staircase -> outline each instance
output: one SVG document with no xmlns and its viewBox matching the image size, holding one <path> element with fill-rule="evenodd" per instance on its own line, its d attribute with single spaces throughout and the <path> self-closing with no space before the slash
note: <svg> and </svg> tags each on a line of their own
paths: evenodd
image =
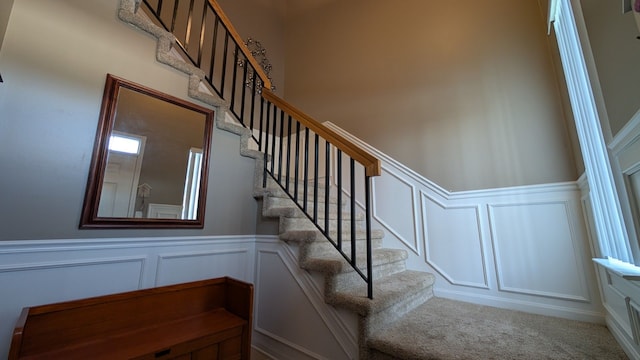
<svg viewBox="0 0 640 360">
<path fill-rule="evenodd" d="M 238 111 L 234 111 L 234 101 L 229 102 L 224 99 L 225 89 L 213 91 L 204 85 L 211 76 L 185 59 L 175 48 L 177 42 L 174 35 L 153 23 L 139 8 L 139 3 L 134 0 L 122 0 L 118 14 L 121 20 L 149 33 L 158 38 L 157 59 L 189 75 L 189 96 L 216 107 L 216 127 L 240 135 L 240 155 L 255 159 L 254 196 L 262 200 L 264 216 L 279 219 L 279 239 L 298 249 L 298 260 L 300 268 L 323 275 L 325 302 L 336 307 L 346 309 L 358 315 L 359 323 L 358 345 L 360 359 L 398 359 L 393 346 L 381 346 L 372 338 L 384 337 L 387 329 L 412 310 L 423 304 L 433 296 L 432 289 L 435 277 L 430 273 L 406 270 L 407 251 L 382 247 L 383 230 L 371 229 L 367 204 L 364 211 L 358 208 L 355 201 L 343 201 L 344 194 L 343 187 L 325 183 L 318 174 L 318 132 L 324 130 L 315 130 L 315 174 L 309 179 L 306 175 L 302 178 L 288 176 L 290 164 L 282 168 L 283 145 L 280 139 L 280 160 L 275 150 L 269 153 L 269 120 L 263 145 L 263 128 L 257 138 L 252 117 L 250 127 L 247 123 L 228 121 L 231 116 L 238 118 Z M 275 111 L 271 148 L 275 147 L 276 132 Z M 285 125 L 283 119 L 279 125 L 281 140 Z M 354 170 L 351 164 L 351 185 L 354 190 Z M 292 123 L 289 114 L 289 140 Z M 252 93 L 256 86 L 254 75 Z M 241 113 L 245 111 L 243 100 Z M 327 155 L 330 146 L 327 139 Z M 369 196 L 368 185 L 365 196 Z"/>
<path fill-rule="evenodd" d="M 267 189 L 258 189 L 258 196 L 263 198 L 263 216 L 280 218 L 280 239 L 299 248 L 299 266 L 305 270 L 322 273 L 324 277 L 324 292 L 325 300 L 328 304 L 350 310 L 359 315 L 359 350 L 361 359 L 367 359 L 369 351 L 367 340 L 371 334 L 384 331 L 385 327 L 392 323 L 417 306 L 431 298 L 434 279 L 432 274 L 407 270 L 405 264 L 407 253 L 403 250 L 382 248 L 383 231 L 372 230 L 373 254 L 373 286 L 375 295 L 373 299 L 368 299 L 366 285 L 349 264 L 336 250 L 319 230 L 307 218 L 286 194 L 273 181 L 268 181 Z M 361 217 L 355 219 L 358 228 L 355 241 L 362 242 L 365 238 L 363 221 Z M 349 212 L 345 212 L 346 221 L 350 221 Z"/>
<path fill-rule="evenodd" d="M 347 261 L 283 189 L 272 178 L 267 178 L 267 186 L 262 188 L 262 158 L 259 153 L 250 149 L 251 138 L 250 131 L 241 126 L 222 121 L 217 121 L 217 127 L 223 130 L 232 132 L 241 136 L 242 153 L 247 156 L 256 158 L 256 169 L 254 197 L 262 199 L 262 216 L 279 219 L 279 239 L 298 248 L 298 258 L 299 266 L 308 271 L 320 273 L 324 276 L 324 295 L 326 303 L 354 312 L 359 317 L 359 349 L 360 359 L 398 359 L 392 353 L 388 353 L 389 346 L 384 347 L 368 340 L 373 336 L 385 336 L 386 329 L 401 319 L 410 311 L 425 303 L 434 295 L 432 289 L 435 277 L 429 273 L 407 270 L 405 262 L 407 255 L 406 250 L 382 248 L 382 241 L 385 233 L 381 230 L 372 230 L 373 287 L 374 295 L 373 299 L 367 298 L 367 286 Z M 365 220 L 363 214 L 359 213 L 355 216 L 356 230 L 355 242 L 366 242 Z M 351 223 L 351 212 L 342 207 L 342 220 Z M 335 188 L 331 188 L 330 204 L 336 204 Z M 344 238 L 348 248 L 351 241 L 349 232 L 344 232 Z M 329 221 L 337 220 L 337 212 L 330 212 Z M 324 221 L 324 209 L 319 209 L 320 222 Z M 319 197 L 324 196 L 324 192 L 320 190 Z M 358 252 L 357 257 L 366 256 Z"/>
</svg>

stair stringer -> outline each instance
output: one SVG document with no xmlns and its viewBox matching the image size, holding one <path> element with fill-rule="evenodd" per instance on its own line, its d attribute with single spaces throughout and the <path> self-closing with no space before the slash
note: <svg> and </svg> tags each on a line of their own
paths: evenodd
<svg viewBox="0 0 640 360">
<path fill-rule="evenodd" d="M 264 172 L 264 154 L 251 148 L 252 134 L 251 130 L 227 120 L 230 103 L 213 94 L 206 84 L 204 71 L 184 61 L 175 50 L 177 43 L 174 35 L 157 26 L 145 15 L 138 12 L 139 0 L 121 0 L 117 15 L 121 20 L 150 34 L 157 39 L 156 58 L 159 62 L 167 65 L 188 75 L 188 96 L 212 106 L 216 109 L 215 123 L 217 128 L 240 136 L 240 147 L 239 151 L 242 156 L 255 159 L 254 184 L 253 197 L 263 198 L 263 215 L 270 217 L 279 217 L 281 227 L 280 239 L 286 242 L 295 242 L 299 247 L 299 268 L 323 274 L 324 278 L 324 299 L 326 303 L 355 313 L 359 319 L 358 339 L 359 359 L 369 359 L 369 347 L 367 341 L 370 335 L 384 328 L 433 296 L 433 284 L 435 277 L 431 274 L 406 270 L 406 250 L 380 249 L 374 259 L 382 266 L 374 271 L 374 275 L 388 280 L 374 285 L 374 299 L 372 300 L 363 295 L 365 287 L 355 285 L 354 279 L 361 281 L 344 258 L 336 252 L 332 259 L 314 258 L 314 254 L 309 245 L 317 241 L 328 241 L 319 231 L 309 231 L 307 226 L 295 239 L 287 235 L 287 231 L 292 232 L 292 228 L 284 229 L 286 217 L 295 217 L 310 222 L 307 218 L 302 215 L 296 205 L 270 212 L 264 201 L 270 197 L 283 195 L 283 191 L 276 186 L 263 188 Z"/>
</svg>

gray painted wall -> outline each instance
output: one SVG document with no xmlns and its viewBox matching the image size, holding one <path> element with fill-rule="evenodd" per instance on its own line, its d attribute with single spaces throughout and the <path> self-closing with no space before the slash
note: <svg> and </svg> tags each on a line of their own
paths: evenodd
<svg viewBox="0 0 640 360">
<path fill-rule="evenodd" d="M 254 160 L 239 156 L 239 137 L 216 129 L 213 138 L 205 227 L 201 230 L 84 230 L 78 229 L 106 74 L 109 73 L 187 100 L 187 76 L 155 61 L 155 41 L 152 37 L 121 22 L 116 16 L 117 0 L 64 0 L 58 1 L 34 0 L 15 2 L 0 55 L 0 69 L 5 82 L 0 85 L 0 224 L 0 240 L 73 238 L 175 236 L 233 234 L 273 233 L 276 228 L 271 224 L 257 223 L 258 206 L 252 195 Z"/>
</svg>

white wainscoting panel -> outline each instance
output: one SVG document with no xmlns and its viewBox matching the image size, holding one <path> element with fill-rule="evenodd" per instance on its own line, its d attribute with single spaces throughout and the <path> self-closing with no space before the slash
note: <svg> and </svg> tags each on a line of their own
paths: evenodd
<svg viewBox="0 0 640 360">
<path fill-rule="evenodd" d="M 374 226 L 385 229 L 384 247 L 403 248 L 409 251 L 407 268 L 430 272 L 436 275 L 434 293 L 438 296 L 517 310 L 587 321 L 604 322 L 604 313 L 598 290 L 597 282 L 583 214 L 580 189 L 577 182 L 569 182 L 458 192 L 450 192 L 430 181 L 332 123 L 326 121 L 325 125 L 382 160 L 383 174 L 374 180 L 375 206 Z M 419 230 L 413 243 L 411 236 L 414 228 L 412 220 Z M 418 194 L 415 200 L 409 193 Z"/>
<path fill-rule="evenodd" d="M 377 221 L 388 231 L 392 233 L 410 249 L 417 255 L 421 255 L 418 235 L 417 224 L 418 222 L 415 203 L 416 201 L 416 191 L 414 185 L 400 177 L 394 175 L 394 173 L 388 171 L 383 167 L 383 176 L 373 178 L 372 183 L 372 212 L 373 218 Z M 412 204 L 412 206 L 403 206 L 407 204 Z"/>
<path fill-rule="evenodd" d="M 91 239 L 0 241 L 0 358 L 7 358 L 13 328 L 23 307 L 32 306 L 147 288 L 170 283 L 200 280 L 206 277 L 231 276 L 253 284 L 255 235 L 247 236 L 222 236 L 198 237 Z"/>
<path fill-rule="evenodd" d="M 169 253 L 163 253 L 158 256 L 158 262 L 156 280 L 156 286 L 160 286 L 202 279 L 215 278 L 225 276 L 229 276 L 238 279 L 246 279 L 251 278 L 253 259 L 253 246 L 239 248 L 233 246 L 229 248 L 213 251 L 204 251 Z"/>
<path fill-rule="evenodd" d="M 322 291 L 311 275 L 298 267 L 295 252 L 286 244 L 277 240 L 267 241 L 258 241 L 256 247 L 256 278 L 253 343 L 255 348 L 276 359 L 353 359 L 357 357 L 356 320 L 349 325 L 334 308 L 325 304 Z"/>
<path fill-rule="evenodd" d="M 422 207 L 423 217 L 422 221 L 425 241 L 425 261 L 451 283 L 456 285 L 489 289 L 480 223 L 479 210 L 477 206 L 446 206 L 422 192 Z"/>
<path fill-rule="evenodd" d="M 566 202 L 550 202 L 548 203 L 533 203 L 495 204 L 489 205 L 489 212 L 499 288 L 504 291 L 576 301 L 589 301 L 589 293 L 582 280 L 584 268 L 578 257 L 583 253 L 575 243 L 584 239 L 575 239 L 570 227 L 569 213 Z"/>
</svg>

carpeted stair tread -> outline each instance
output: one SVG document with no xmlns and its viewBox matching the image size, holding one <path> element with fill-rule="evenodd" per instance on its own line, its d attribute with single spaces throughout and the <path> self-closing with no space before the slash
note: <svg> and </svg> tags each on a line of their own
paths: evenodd
<svg viewBox="0 0 640 360">
<path fill-rule="evenodd" d="M 406 360 L 431 359 L 446 360 L 467 359 L 628 359 L 623 351 L 610 345 L 616 341 L 604 325 L 595 324 L 537 315 L 434 297 L 410 312 L 392 325 L 369 336 L 370 359 L 383 360 L 401 359 Z M 566 337 L 569 328 L 572 334 Z"/>
<path fill-rule="evenodd" d="M 306 258 L 302 264 L 303 269 L 321 272 L 325 274 L 335 274 L 351 272 L 355 271 L 346 259 L 337 252 L 333 254 L 324 254 L 321 256 Z M 372 250 L 372 262 L 373 266 L 378 266 L 408 259 L 408 253 L 404 250 L 380 248 Z M 366 256 L 359 252 L 356 257 L 356 263 L 364 267 L 366 266 Z"/>
<path fill-rule="evenodd" d="M 378 312 L 391 306 L 401 301 L 413 293 L 425 290 L 433 286 L 435 280 L 435 276 L 429 273 L 410 270 L 405 271 L 383 277 L 374 281 L 373 292 L 373 299 L 366 298 L 367 290 L 366 284 L 337 292 L 331 296 L 330 303 L 334 305 L 349 309 L 363 316 Z"/>
</svg>

